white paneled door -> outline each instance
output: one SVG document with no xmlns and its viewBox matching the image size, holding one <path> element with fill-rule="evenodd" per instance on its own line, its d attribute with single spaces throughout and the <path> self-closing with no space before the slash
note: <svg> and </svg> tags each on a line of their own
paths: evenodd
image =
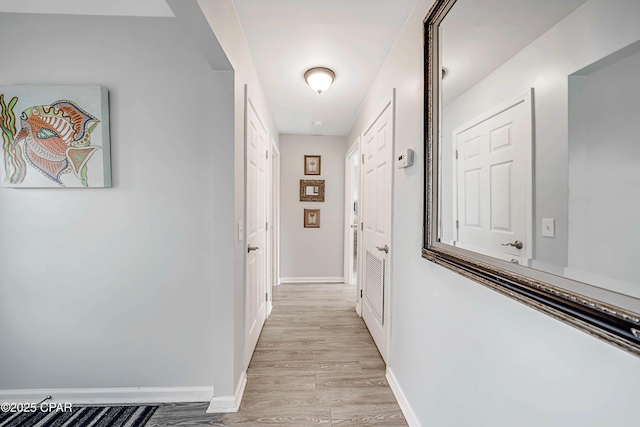
<svg viewBox="0 0 640 427">
<path fill-rule="evenodd" d="M 387 356 L 389 337 L 389 329 L 390 261 L 392 250 L 391 231 L 394 136 L 394 107 L 392 95 L 374 117 L 362 136 L 363 172 L 362 234 L 363 238 L 363 247 L 361 263 L 363 281 L 362 296 L 362 316 L 384 360 L 387 361 Z"/>
<path fill-rule="evenodd" d="M 248 94 L 246 100 L 246 197 L 246 243 L 247 247 L 246 270 L 246 286 L 245 307 L 246 317 L 245 366 L 248 366 L 266 318 L 266 265 L 267 243 L 266 223 L 267 215 L 267 145 L 267 130 Z"/>
<path fill-rule="evenodd" d="M 454 234 L 457 246 L 506 260 L 526 264 L 532 253 L 531 223 L 532 163 L 532 125 L 530 92 L 527 92 L 454 131 L 455 151 L 454 156 L 457 186 L 457 214 Z"/>
</svg>

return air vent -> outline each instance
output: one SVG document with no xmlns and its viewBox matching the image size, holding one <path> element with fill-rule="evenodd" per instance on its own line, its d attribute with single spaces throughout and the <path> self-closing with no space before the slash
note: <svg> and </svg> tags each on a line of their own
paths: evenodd
<svg viewBox="0 0 640 427">
<path fill-rule="evenodd" d="M 367 251 L 366 259 L 365 296 L 368 303 L 372 308 L 381 324 L 384 322 L 383 316 L 384 296 L 384 260 L 382 260 L 369 251 Z"/>
</svg>

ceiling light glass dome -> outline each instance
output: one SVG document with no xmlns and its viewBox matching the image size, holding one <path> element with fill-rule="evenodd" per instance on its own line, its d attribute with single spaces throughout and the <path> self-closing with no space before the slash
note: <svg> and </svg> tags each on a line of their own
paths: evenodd
<svg viewBox="0 0 640 427">
<path fill-rule="evenodd" d="M 335 73 L 331 70 L 327 68 L 323 67 L 315 67 L 305 72 L 304 76 L 305 80 L 312 90 L 316 91 L 320 94 L 329 88 L 333 82 L 335 78 Z"/>
</svg>

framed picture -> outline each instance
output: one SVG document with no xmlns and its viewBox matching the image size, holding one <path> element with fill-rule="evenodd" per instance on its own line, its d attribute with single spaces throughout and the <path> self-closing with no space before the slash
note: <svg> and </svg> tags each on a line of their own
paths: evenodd
<svg viewBox="0 0 640 427">
<path fill-rule="evenodd" d="M 19 85 L 15 86 L 0 86 L 0 132 L 3 160 L 0 164 L 0 179 L 2 187 L 25 188 L 62 188 L 66 187 L 93 188 L 111 187 L 108 90 L 100 86 L 62 85 Z"/>
<path fill-rule="evenodd" d="M 304 175 L 321 175 L 321 156 L 317 155 L 305 155 L 304 158 L 305 165 L 304 166 Z"/>
<path fill-rule="evenodd" d="M 325 180 L 300 180 L 300 202 L 325 202 Z"/>
<path fill-rule="evenodd" d="M 320 209 L 304 209 L 304 228 L 320 228 Z"/>
</svg>

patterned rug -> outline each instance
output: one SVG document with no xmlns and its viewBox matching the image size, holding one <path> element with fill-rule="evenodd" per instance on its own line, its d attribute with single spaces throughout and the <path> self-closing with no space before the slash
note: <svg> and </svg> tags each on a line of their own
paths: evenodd
<svg viewBox="0 0 640 427">
<path fill-rule="evenodd" d="M 76 407 L 67 412 L 43 412 L 23 413 L 0 412 L 0 427 L 108 427 L 140 427 L 144 426 L 156 410 L 158 406 L 116 406 L 112 407 Z"/>
</svg>

